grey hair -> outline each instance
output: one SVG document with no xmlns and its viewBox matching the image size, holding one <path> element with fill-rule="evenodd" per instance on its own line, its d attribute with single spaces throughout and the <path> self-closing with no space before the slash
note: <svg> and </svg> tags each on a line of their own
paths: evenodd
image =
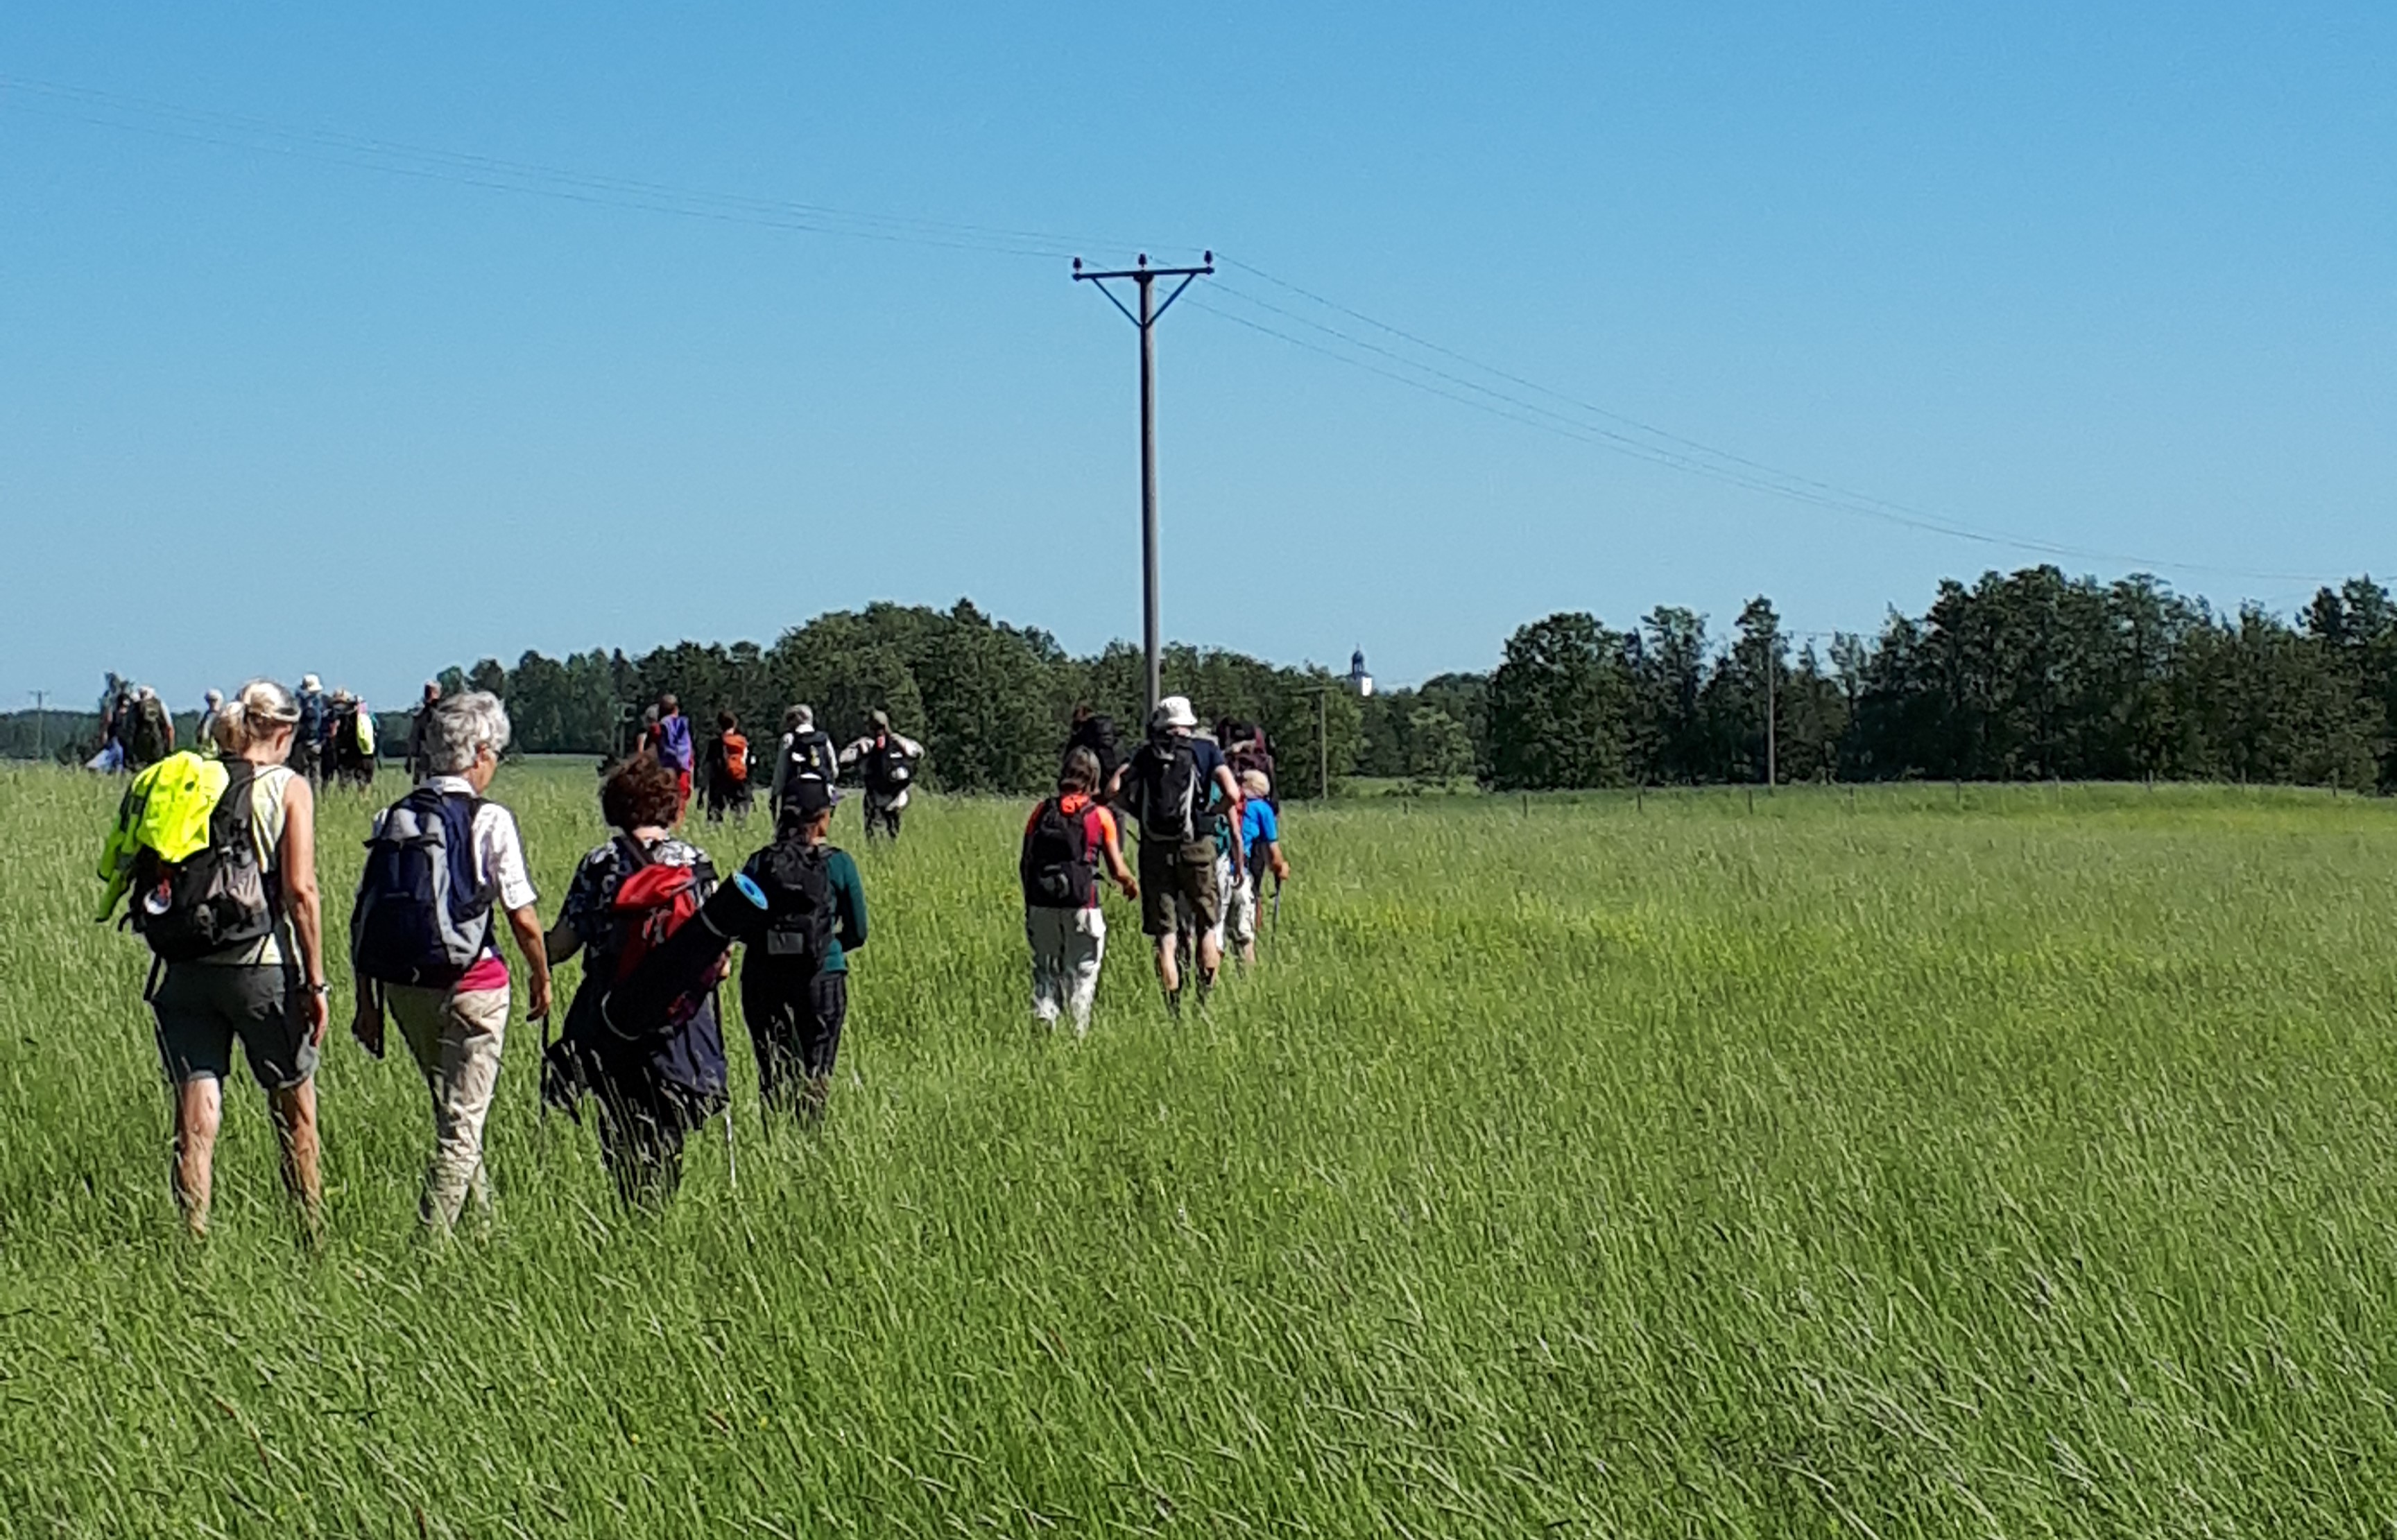
<svg viewBox="0 0 2397 1540">
<path fill-rule="evenodd" d="M 432 774 L 463 775 L 473 768 L 482 748 L 488 746 L 496 759 L 505 752 L 513 730 L 501 699 L 487 691 L 470 690 L 443 696 L 427 710 L 426 767 Z"/>
</svg>

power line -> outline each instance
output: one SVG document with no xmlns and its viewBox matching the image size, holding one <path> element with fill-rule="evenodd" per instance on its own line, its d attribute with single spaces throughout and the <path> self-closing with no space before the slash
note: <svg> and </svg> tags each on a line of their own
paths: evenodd
<svg viewBox="0 0 2397 1540">
<path fill-rule="evenodd" d="M 714 192 L 392 141 L 17 77 L 0 76 L 0 104 L 28 114 L 221 147 L 282 154 L 325 164 L 569 201 L 831 235 L 1045 259 L 1069 256 L 1074 248 L 1103 243 L 1098 237 L 889 214 L 823 204 Z"/>
<path fill-rule="evenodd" d="M 34 79 L 0 75 L 0 105 L 22 113 L 232 149 L 269 152 L 339 167 L 582 204 L 800 233 L 1051 261 L 1093 246 L 1135 247 L 1151 243 L 877 212 L 824 204 L 707 191 L 301 126 Z M 1562 411 L 1378 343 L 1225 284 L 1216 292 L 1332 340 L 1331 348 L 1195 300 L 1199 308 L 1254 331 L 1413 389 L 1533 428 L 1684 474 L 1795 502 L 1986 546 L 2054 557 L 2282 583 L 2315 583 L 2318 576 L 2155 558 L 1972 527 L 1942 515 L 1792 472 L 1595 404 L 1430 340 L 1234 257 L 1221 261 L 1307 302 L 1448 362 L 1571 409 Z M 1397 367 L 1385 368 L 1341 348 L 1365 353 Z"/>
<path fill-rule="evenodd" d="M 1613 412 L 1469 357 L 1282 280 L 1249 263 L 1225 256 L 1224 264 L 1255 275 L 1307 300 L 1473 368 L 1665 442 L 1656 445 L 1584 422 L 1406 355 L 1244 292 L 1232 285 L 1218 285 L 1217 293 L 1273 313 L 1346 344 L 1516 408 L 1494 415 L 1694 475 L 1807 504 L 1989 546 L 2064 558 L 2275 583 L 2314 583 L 2314 575 L 2176 561 L 1976 529 L 1936 514 L 1804 476 Z M 1417 390 L 1487 410 L 1477 402 L 1211 306 L 1201 307 L 1224 318 Z"/>
</svg>

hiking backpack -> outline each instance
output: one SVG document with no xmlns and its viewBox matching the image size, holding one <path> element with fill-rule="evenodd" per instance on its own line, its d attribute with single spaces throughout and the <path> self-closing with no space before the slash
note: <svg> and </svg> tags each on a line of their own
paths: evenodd
<svg viewBox="0 0 2397 1540">
<path fill-rule="evenodd" d="M 803 780 L 817 780 L 829 785 L 837 780 L 838 770 L 837 753 L 828 733 L 819 730 L 797 730 L 792 735 L 786 756 L 785 785 Z"/>
<path fill-rule="evenodd" d="M 370 839 L 351 922 L 351 959 L 359 977 L 388 984 L 444 987 L 454 984 L 490 946 L 497 886 L 476 877 L 473 828 L 484 800 L 475 797 L 421 786 L 386 810 Z"/>
<path fill-rule="evenodd" d="M 1195 751 L 1190 739 L 1178 733 L 1162 740 L 1152 740 L 1138 758 L 1139 794 L 1138 812 L 1143 837 L 1189 842 L 1198 839 L 1208 795 L 1198 771 Z"/>
<path fill-rule="evenodd" d="M 1091 836 L 1091 808 L 1088 805 L 1070 816 L 1063 810 L 1062 798 L 1052 797 L 1043 803 L 1024 838 L 1019 865 L 1024 903 L 1030 907 L 1078 909 L 1090 905 L 1096 878 Z"/>
<path fill-rule="evenodd" d="M 1117 729 L 1112 717 L 1095 713 L 1078 727 L 1069 740 L 1068 748 L 1088 748 L 1098 761 L 1100 801 L 1123 760 Z"/>
<path fill-rule="evenodd" d="M 634 865 L 620 878 L 609 904 L 617 943 L 611 983 L 620 984 L 632 977 L 645 958 L 695 916 L 701 905 L 697 873 L 693 867 L 652 861 L 649 853 L 630 840 L 621 840 L 620 850 Z M 687 1023 L 706 1001 L 712 990 L 703 989 L 679 993 L 666 1009 L 664 1026 L 671 1028 Z"/>
<path fill-rule="evenodd" d="M 145 763 L 155 762 L 165 757 L 168 751 L 169 721 L 164 705 L 154 697 L 141 699 L 135 707 L 130 746 L 135 757 Z"/>
<path fill-rule="evenodd" d="M 759 851 L 748 870 L 767 896 L 769 913 L 761 948 L 766 956 L 812 973 L 820 971 L 829 957 L 836 928 L 835 897 L 827 867 L 831 846 L 783 837 Z"/>
<path fill-rule="evenodd" d="M 749 775 L 748 744 L 744 736 L 736 732 L 725 732 L 719 740 L 723 766 L 727 779 L 737 783 L 745 783 Z"/>
<path fill-rule="evenodd" d="M 278 914 L 254 848 L 253 765 L 237 759 L 228 767 L 228 780 L 208 817 L 207 846 L 184 861 L 168 863 L 146 846 L 135 854 L 131 880 L 130 927 L 142 936 L 159 960 L 167 964 L 195 960 L 270 935 Z"/>
<path fill-rule="evenodd" d="M 885 735 L 870 748 L 864 767 L 866 783 L 876 792 L 886 795 L 904 790 L 911 783 L 913 774 L 913 757 L 894 735 Z"/>
<path fill-rule="evenodd" d="M 678 712 L 672 716 L 662 717 L 658 725 L 658 741 L 657 758 L 665 768 L 680 771 L 689 771 L 693 766 L 692 741 L 689 719 Z"/>
</svg>

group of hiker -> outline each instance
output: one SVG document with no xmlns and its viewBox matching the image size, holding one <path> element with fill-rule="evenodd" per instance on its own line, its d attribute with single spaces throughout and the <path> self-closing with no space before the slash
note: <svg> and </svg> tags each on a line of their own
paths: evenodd
<svg viewBox="0 0 2397 1540">
<path fill-rule="evenodd" d="M 602 1159 L 627 1204 L 658 1200 L 678 1185 L 685 1142 L 730 1102 L 718 990 L 735 972 L 768 1118 L 809 1122 L 824 1116 L 849 1006 L 847 969 L 870 932 L 858 864 L 829 838 L 844 770 L 863 779 L 868 834 L 895 835 L 922 749 L 875 712 L 865 735 L 837 750 L 804 705 L 787 712 L 770 786 L 772 836 L 727 880 L 703 850 L 676 835 L 692 794 L 693 768 L 755 770 L 730 712 L 701 758 L 675 698 L 661 699 L 637 748 L 607 770 L 598 799 L 611 837 L 583 857 L 548 927 L 516 818 L 489 794 L 512 736 L 504 705 L 489 692 L 429 690 L 410 736 L 413 788 L 372 819 L 349 929 L 354 1037 L 380 1058 L 395 1027 L 428 1090 L 434 1134 L 420 1205 L 427 1227 L 446 1234 L 472 1203 L 489 1204 L 482 1145 L 511 1017 L 513 975 L 502 930 L 525 975 L 528 1019 L 542 1023 L 542 1104 L 572 1117 L 593 1107 Z M 106 920 L 121 904 L 155 956 L 147 994 L 174 1106 L 173 1190 L 187 1225 L 206 1230 L 222 1090 L 236 1046 L 267 1095 L 289 1190 L 312 1224 L 322 1206 L 315 1073 L 333 1012 L 315 863 L 318 804 L 298 761 L 309 724 L 303 699 L 277 682 L 257 678 L 217 704 L 208 720 L 212 754 L 167 753 L 131 782 L 100 860 Z M 1202 734 L 1186 699 L 1161 701 L 1138 750 L 1120 756 L 1106 719 L 1078 712 L 1056 785 L 1026 821 L 1019 860 L 1036 1020 L 1089 1030 L 1105 948 L 1104 882 L 1138 903 L 1168 1006 L 1177 1013 L 1191 964 L 1204 1002 L 1230 945 L 1252 958 L 1262 880 L 1286 878 L 1264 735 L 1237 722 Z M 552 966 L 580 957 L 583 972 L 554 1041 Z M 1124 857 L 1118 816 L 1139 826 L 1138 869 Z"/>
<path fill-rule="evenodd" d="M 798 787 L 810 783 L 824 788 L 836 803 L 843 797 L 843 775 L 852 775 L 864 794 L 863 821 L 865 837 L 895 839 L 925 753 L 921 743 L 894 730 L 885 711 L 872 710 L 862 736 L 837 748 L 830 735 L 817 726 L 811 706 L 799 703 L 785 709 L 769 783 L 769 809 L 777 818 Z M 668 692 L 645 711 L 637 752 L 649 755 L 674 773 L 684 810 L 696 792 L 711 823 L 745 821 L 755 807 L 757 757 L 734 711 L 718 712 L 714 735 L 699 744 L 676 696 Z"/>
</svg>

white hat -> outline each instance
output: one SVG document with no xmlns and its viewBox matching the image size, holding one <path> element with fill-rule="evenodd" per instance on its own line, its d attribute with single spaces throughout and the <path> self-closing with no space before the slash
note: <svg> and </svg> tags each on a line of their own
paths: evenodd
<svg viewBox="0 0 2397 1540">
<path fill-rule="evenodd" d="M 1194 729 L 1197 725 L 1197 719 L 1190 702 L 1186 697 L 1177 694 L 1161 697 L 1151 715 L 1150 724 L 1153 728 Z"/>
<path fill-rule="evenodd" d="M 318 676 L 312 673 L 304 674 L 301 682 L 301 687 L 303 691 L 313 691 L 321 690 L 321 685 Z"/>
</svg>

